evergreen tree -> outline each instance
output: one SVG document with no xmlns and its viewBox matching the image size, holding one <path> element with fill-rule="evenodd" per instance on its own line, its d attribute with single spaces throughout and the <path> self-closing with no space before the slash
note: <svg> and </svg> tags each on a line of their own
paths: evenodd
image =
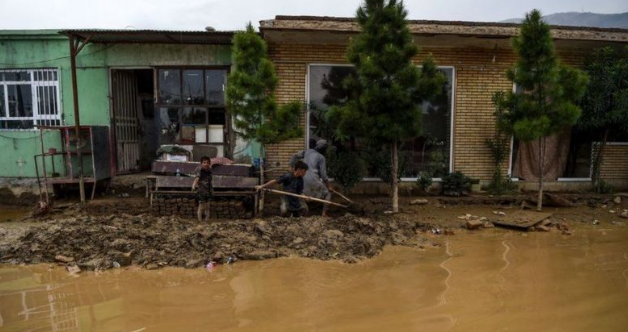
<svg viewBox="0 0 628 332">
<path fill-rule="evenodd" d="M 260 143 L 260 158 L 265 158 L 265 147 L 269 144 L 275 144 L 285 140 L 302 136 L 303 132 L 300 123 L 302 112 L 302 104 L 298 102 L 291 102 L 279 107 L 274 97 L 274 92 L 278 81 L 273 64 L 269 58 L 266 42 L 255 31 L 250 22 L 245 31 L 237 32 L 233 39 L 233 49 L 235 69 L 229 76 L 227 91 L 227 103 L 229 111 L 232 115 L 236 133 L 246 140 L 255 140 Z M 260 175 L 262 183 L 264 182 L 264 167 L 260 162 Z M 263 208 L 263 192 L 260 201 L 260 212 Z"/>
<path fill-rule="evenodd" d="M 538 187 L 538 201 L 537 210 L 542 210 L 543 187 L 543 180 L 546 138 L 563 130 L 566 126 L 575 124 L 581 112 L 576 103 L 582 96 L 586 88 L 587 78 L 583 72 L 565 66 L 560 63 L 555 53 L 554 46 L 549 26 L 542 21 L 540 11 L 534 10 L 527 14 L 521 26 L 519 35 L 512 40 L 512 46 L 518 58 L 513 68 L 507 70 L 507 77 L 521 89 L 521 93 L 508 92 L 495 94 L 495 104 L 504 110 L 498 118 L 498 126 L 505 132 L 524 142 L 537 141 L 539 146 L 538 167 L 539 172 Z"/>
<path fill-rule="evenodd" d="M 628 53 L 621 54 L 609 47 L 596 50 L 587 58 L 584 69 L 588 73 L 590 81 L 582 102 L 582 116 L 577 123 L 582 129 L 599 132 L 601 144 L 595 151 L 593 162 L 593 168 L 592 181 L 595 189 L 599 190 L 602 184 L 600 180 L 600 170 L 603 159 L 604 149 L 611 132 L 628 132 Z"/>
<path fill-rule="evenodd" d="M 392 208 L 394 212 L 398 212 L 398 197 L 399 165 L 398 150 L 401 141 L 420 135 L 421 128 L 421 103 L 437 94 L 447 79 L 438 69 L 430 56 L 423 63 L 421 68 L 412 63 L 412 59 L 418 52 L 418 48 L 414 43 L 406 20 L 407 14 L 402 1 L 392 0 L 366 0 L 357 10 L 356 19 L 362 31 L 351 40 L 348 50 L 348 59 L 355 65 L 356 77 L 350 76 L 346 83 L 351 92 L 350 100 L 343 106 L 332 108 L 331 116 L 339 122 L 339 131 L 347 134 L 364 137 L 380 144 L 391 145 Z"/>
</svg>

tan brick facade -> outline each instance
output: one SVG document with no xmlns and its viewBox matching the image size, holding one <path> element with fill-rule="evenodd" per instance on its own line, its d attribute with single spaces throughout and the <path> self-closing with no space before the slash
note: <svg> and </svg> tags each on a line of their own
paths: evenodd
<svg viewBox="0 0 628 332">
<path fill-rule="evenodd" d="M 506 77 L 505 72 L 515 62 L 515 55 L 508 49 L 468 48 L 451 48 L 423 48 L 414 62 L 419 63 L 428 53 L 432 53 L 439 66 L 446 66 L 455 68 L 454 85 L 454 101 L 453 170 L 462 172 L 471 177 L 483 180 L 491 179 L 492 167 L 490 153 L 484 142 L 494 134 L 494 109 L 491 99 L 494 92 L 512 90 L 512 84 Z M 300 44 L 291 43 L 269 43 L 270 57 L 275 63 L 279 79 L 277 98 L 280 103 L 293 100 L 306 101 L 306 77 L 309 64 L 344 64 L 348 63 L 345 57 L 345 45 Z M 274 169 L 273 176 L 287 168 L 287 163 L 291 155 L 305 146 L 304 137 L 303 138 L 268 147 L 267 156 L 270 168 Z M 628 178 L 628 146 L 618 146 L 608 150 L 603 175 L 612 178 Z M 581 65 L 584 58 L 584 53 L 559 53 L 563 62 L 577 66 Z M 508 169 L 505 164 L 504 170 Z"/>
</svg>

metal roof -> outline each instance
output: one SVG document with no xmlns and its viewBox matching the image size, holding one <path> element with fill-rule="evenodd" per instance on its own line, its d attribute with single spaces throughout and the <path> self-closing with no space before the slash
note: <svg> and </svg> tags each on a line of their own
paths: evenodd
<svg viewBox="0 0 628 332">
<path fill-rule="evenodd" d="M 164 30 L 111 30 L 89 29 L 73 29 L 69 30 L 58 31 L 60 34 L 71 35 L 84 41 L 89 40 L 90 43 L 139 43 L 162 44 L 215 44 L 228 45 L 232 43 L 233 31 L 186 31 Z"/>
</svg>

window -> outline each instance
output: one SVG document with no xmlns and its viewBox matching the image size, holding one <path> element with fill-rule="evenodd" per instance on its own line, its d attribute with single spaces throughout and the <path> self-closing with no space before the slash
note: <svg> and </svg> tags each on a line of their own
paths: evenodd
<svg viewBox="0 0 628 332">
<path fill-rule="evenodd" d="M 438 69 L 443 72 L 447 79 L 447 83 L 443 85 L 441 94 L 437 97 L 430 101 L 423 103 L 421 107 L 422 113 L 422 135 L 404 142 L 401 146 L 401 153 L 406 160 L 407 166 L 402 177 L 417 178 L 423 170 L 430 172 L 434 178 L 439 178 L 444 176 L 450 171 L 452 114 L 453 108 L 453 86 L 454 72 L 453 68 L 448 68 L 442 67 Z"/>
<path fill-rule="evenodd" d="M 227 69 L 187 69 L 165 68 L 158 71 L 159 78 L 158 85 L 159 94 L 157 104 L 159 110 L 158 123 L 160 130 L 160 144 L 180 144 L 187 145 L 200 144 L 213 145 L 217 147 L 219 156 L 224 156 L 226 142 L 225 138 L 226 134 L 225 130 L 228 126 L 225 107 L 225 88 L 227 73 Z"/>
<path fill-rule="evenodd" d="M 405 169 L 401 177 L 410 178 L 417 178 L 422 171 L 429 171 L 433 177 L 440 177 L 450 172 L 453 100 L 454 67 L 440 67 L 439 69 L 446 75 L 447 83 L 443 88 L 443 93 L 435 99 L 421 104 L 423 135 L 402 143 L 400 157 L 405 159 Z M 312 139 L 325 138 L 332 141 L 333 129 L 328 126 L 325 120 L 325 110 L 332 106 L 343 104 L 349 98 L 349 93 L 343 84 L 345 78 L 355 73 L 354 67 L 347 65 L 310 65 L 308 79 L 308 138 Z"/>
<path fill-rule="evenodd" d="M 61 111 L 59 105 L 59 87 L 57 69 L 23 70 L 0 70 L 0 129 L 31 129 L 39 125 L 52 126 L 61 125 Z"/>
</svg>

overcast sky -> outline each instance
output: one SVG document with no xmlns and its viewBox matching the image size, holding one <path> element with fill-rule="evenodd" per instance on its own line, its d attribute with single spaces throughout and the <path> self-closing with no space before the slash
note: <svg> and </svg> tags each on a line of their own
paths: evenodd
<svg viewBox="0 0 628 332">
<path fill-rule="evenodd" d="M 234 30 L 243 28 L 249 20 L 257 27 L 261 19 L 272 19 L 276 15 L 303 15 L 352 17 L 361 1 L 357 0 L 0 0 L 0 29 L 42 29 L 75 28 L 148 29 L 201 30 L 209 25 L 219 30 Z M 524 13 L 534 8 L 540 8 L 544 15 L 560 12 L 574 11 L 578 12 L 615 13 L 628 12 L 628 0 L 489 0 L 485 1 L 463 0 L 405 0 L 410 19 L 482 21 L 492 22 L 512 18 L 523 17 Z"/>
</svg>

